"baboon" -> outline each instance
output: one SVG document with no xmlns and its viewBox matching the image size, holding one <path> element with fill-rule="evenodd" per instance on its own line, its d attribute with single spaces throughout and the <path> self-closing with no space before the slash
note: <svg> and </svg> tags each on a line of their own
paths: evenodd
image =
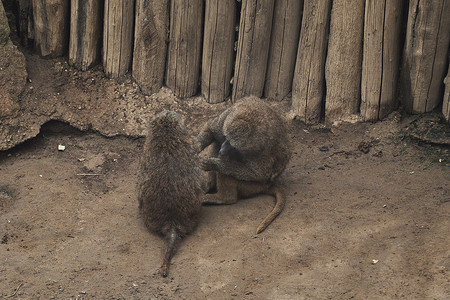
<svg viewBox="0 0 450 300">
<path fill-rule="evenodd" d="M 167 240 L 167 246 L 161 270 L 163 278 L 167 276 L 170 263 L 176 245 L 179 239 L 192 231 L 198 223 L 201 207 L 202 182 L 201 177 L 203 173 L 200 167 L 200 161 L 196 151 L 195 145 L 179 115 L 172 111 L 162 111 L 154 116 L 150 121 L 139 170 L 138 181 L 138 195 L 139 207 L 147 228 L 156 233 L 163 235 Z"/>
<path fill-rule="evenodd" d="M 221 204 L 234 204 L 238 199 L 247 198 L 259 194 L 266 194 L 273 195 L 276 199 L 276 204 L 271 212 L 258 227 L 256 233 L 260 233 L 277 217 L 284 207 L 285 199 L 281 186 L 276 180 L 283 171 L 290 159 L 292 150 L 285 121 L 278 112 L 261 100 L 255 97 L 247 97 L 226 110 L 216 117 L 208 120 L 198 136 L 198 146 L 200 151 L 212 144 L 210 156 L 202 161 L 202 168 L 206 171 L 215 171 L 209 173 L 210 190 L 216 189 L 218 193 L 205 195 L 204 203 Z"/>
</svg>

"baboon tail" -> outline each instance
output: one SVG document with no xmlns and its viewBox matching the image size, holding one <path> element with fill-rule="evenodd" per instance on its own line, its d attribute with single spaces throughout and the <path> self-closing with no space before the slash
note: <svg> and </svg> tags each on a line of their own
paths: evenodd
<svg viewBox="0 0 450 300">
<path fill-rule="evenodd" d="M 285 197 L 281 187 L 274 185 L 269 189 L 268 194 L 269 194 L 275 197 L 276 201 L 276 203 L 273 209 L 269 215 L 267 215 L 263 222 L 260 224 L 256 231 L 256 234 L 258 234 L 265 230 L 268 226 L 268 225 L 272 223 L 276 217 L 280 214 L 284 207 L 285 203 Z"/>
<path fill-rule="evenodd" d="M 180 236 L 177 230 L 173 225 L 166 236 L 167 242 L 167 246 L 164 258 L 162 267 L 161 268 L 162 275 L 163 277 L 167 277 L 171 259 L 173 256 L 175 249 L 176 244 L 177 242 L 180 238 Z"/>
</svg>

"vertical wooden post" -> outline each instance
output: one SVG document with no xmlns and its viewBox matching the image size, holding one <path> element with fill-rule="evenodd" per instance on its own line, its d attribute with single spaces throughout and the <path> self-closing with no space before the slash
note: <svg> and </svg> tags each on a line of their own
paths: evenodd
<svg viewBox="0 0 450 300">
<path fill-rule="evenodd" d="M 133 26 L 134 24 L 134 0 L 105 0 L 104 17 L 103 42 L 103 49 L 102 57 L 105 73 L 108 77 L 115 78 L 125 74 L 129 69 L 132 57 Z"/>
<path fill-rule="evenodd" d="M 55 57 L 64 55 L 67 51 L 69 38 L 69 1 L 63 0 L 33 0 L 32 2 L 34 26 L 34 36 L 35 46 L 41 56 Z"/>
<path fill-rule="evenodd" d="M 292 112 L 303 121 L 306 123 L 318 123 L 320 120 L 325 88 L 325 64 L 327 48 L 329 22 L 330 18 L 331 0 L 305 0 L 304 4 L 302 26 L 299 43 L 292 89 Z"/>
<path fill-rule="evenodd" d="M 325 121 L 331 122 L 346 118 L 359 112 L 360 97 L 362 48 L 364 13 L 364 1 L 344 0 L 333 0 L 330 24 L 330 33 L 325 72 L 326 82 Z"/>
<path fill-rule="evenodd" d="M 444 80 L 445 88 L 443 100 L 442 111 L 443 114 L 448 123 L 450 123 L 450 61 L 449 64 L 447 75 L 445 79 Z"/>
<path fill-rule="evenodd" d="M 288 0 L 277 0 L 275 3 L 270 45 L 266 80 L 264 93 L 266 97 L 276 100 L 281 100 L 291 91 L 298 46 L 298 42 L 300 34 L 300 28 L 302 16 L 303 0 L 292 1 Z"/>
<path fill-rule="evenodd" d="M 406 36 L 403 54 L 400 84 L 401 98 L 403 104 L 408 112 L 413 113 L 422 113 L 432 111 L 441 101 L 443 86 L 442 82 L 447 68 L 447 62 L 450 37 L 450 1 L 446 0 L 410 0 L 409 7 Z"/>
<path fill-rule="evenodd" d="M 102 27 L 104 3 L 98 0 L 71 0 L 71 7 L 70 37 L 69 48 L 69 63 L 73 65 L 77 68 L 85 71 L 98 61 L 100 57 Z"/>
<path fill-rule="evenodd" d="M 401 28 L 403 0 L 366 0 L 364 31 L 363 56 L 361 87 L 361 114 L 364 119 L 370 121 L 375 121 L 381 119 L 396 108 L 397 104 L 396 91 L 401 51 Z"/>
<path fill-rule="evenodd" d="M 169 25 L 169 0 L 137 0 L 136 7 L 136 16 L 135 35 L 132 74 L 140 87 L 143 93 L 150 95 L 157 92 L 163 86 L 167 48 L 167 44 Z"/>
<path fill-rule="evenodd" d="M 235 1 L 211 0 L 206 0 L 203 50 L 202 67 L 202 85 L 201 83 L 202 94 L 209 103 L 218 103 L 224 101 L 230 92 L 232 72 L 233 68 L 233 55 L 235 31 L 235 25 L 236 5 Z"/>
<path fill-rule="evenodd" d="M 20 38 L 22 45 L 26 47 L 30 46 L 31 42 L 34 38 L 33 33 L 33 20 L 32 5 L 30 0 L 17 0 L 18 24 L 18 34 Z"/>
<path fill-rule="evenodd" d="M 245 96 L 253 95 L 258 97 L 262 96 L 264 87 L 268 56 L 274 4 L 274 0 L 247 0 L 242 2 L 241 17 L 240 22 L 236 63 L 235 67 L 233 91 L 233 102 Z"/>
<path fill-rule="evenodd" d="M 170 34 L 168 50 L 166 85 L 173 90 L 174 94 L 179 97 L 184 98 L 192 96 L 197 92 L 199 81 L 202 35 L 203 5 L 203 0 L 171 0 L 170 25 Z"/>
</svg>

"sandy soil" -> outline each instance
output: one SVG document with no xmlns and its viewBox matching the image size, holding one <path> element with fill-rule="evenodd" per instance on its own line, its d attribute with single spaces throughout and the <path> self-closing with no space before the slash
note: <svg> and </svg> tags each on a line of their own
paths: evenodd
<svg viewBox="0 0 450 300">
<path fill-rule="evenodd" d="M 82 132 L 65 124 L 52 121 L 44 126 L 37 137 L 14 148 L 0 153 L 0 298 L 35 299 L 344 299 L 449 299 L 450 237 L 449 147 L 416 140 L 408 129 L 418 119 L 394 113 L 385 121 L 377 123 L 344 124 L 338 127 L 308 126 L 292 120 L 289 127 L 296 151 L 283 176 L 287 189 L 287 204 L 281 215 L 261 234 L 255 235 L 256 228 L 273 206 L 273 198 L 265 196 L 244 200 L 229 206 L 204 206 L 202 219 L 196 231 L 184 240 L 174 258 L 169 278 L 162 278 L 159 273 L 165 241 L 146 230 L 139 216 L 135 191 L 137 166 L 144 139 L 139 137 L 146 119 L 158 109 L 167 108 L 180 111 L 194 136 L 204 121 L 230 104 L 208 105 L 200 97 L 178 101 L 166 88 L 156 96 L 144 97 L 129 76 L 119 80 L 105 79 L 100 68 L 81 73 L 67 66 L 64 60 L 43 60 L 27 53 L 29 82 L 21 103 L 32 121 L 17 126 L 35 126 L 29 136 L 34 136 L 42 123 L 52 119 L 63 120 L 78 128 L 97 131 Z M 275 106 L 286 114 L 289 103 L 285 101 Z M 108 137 L 120 133 L 135 137 Z M 58 145 L 65 145 L 65 151 L 58 151 Z"/>
<path fill-rule="evenodd" d="M 232 206 L 204 206 L 202 219 L 196 231 L 184 240 L 174 258 L 169 277 L 164 279 L 158 274 L 165 242 L 146 230 L 139 216 L 135 193 L 136 171 L 143 140 L 123 137 L 107 138 L 92 132 L 84 133 L 60 123 L 48 123 L 36 138 L 6 152 L 0 152 L 0 295 L 5 298 L 19 288 L 15 297 L 22 299 L 92 299 L 396 299 L 449 299 L 450 240 L 448 230 L 450 221 L 448 148 L 418 143 L 404 136 L 403 129 L 411 121 L 394 114 L 388 121 L 372 124 L 345 124 L 335 128 L 310 127 L 294 122 L 289 126 L 296 151 L 283 177 L 288 189 L 286 209 L 263 234 L 255 235 L 255 229 L 273 205 L 273 198 L 266 196 L 243 200 Z M 65 151 L 57 151 L 58 144 L 67 146 Z M 328 151 L 320 151 L 320 146 L 328 146 Z M 198 128 L 193 120 L 187 125 Z M 366 150 L 358 146 L 365 141 Z"/>
</svg>

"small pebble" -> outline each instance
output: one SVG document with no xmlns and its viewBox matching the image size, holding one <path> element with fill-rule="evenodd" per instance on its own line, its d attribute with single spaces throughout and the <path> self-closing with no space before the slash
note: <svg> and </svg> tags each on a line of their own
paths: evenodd
<svg viewBox="0 0 450 300">
<path fill-rule="evenodd" d="M 325 151 L 324 152 L 329 150 L 329 147 L 327 146 L 323 146 L 319 147 L 320 152 L 321 151 Z"/>
</svg>

